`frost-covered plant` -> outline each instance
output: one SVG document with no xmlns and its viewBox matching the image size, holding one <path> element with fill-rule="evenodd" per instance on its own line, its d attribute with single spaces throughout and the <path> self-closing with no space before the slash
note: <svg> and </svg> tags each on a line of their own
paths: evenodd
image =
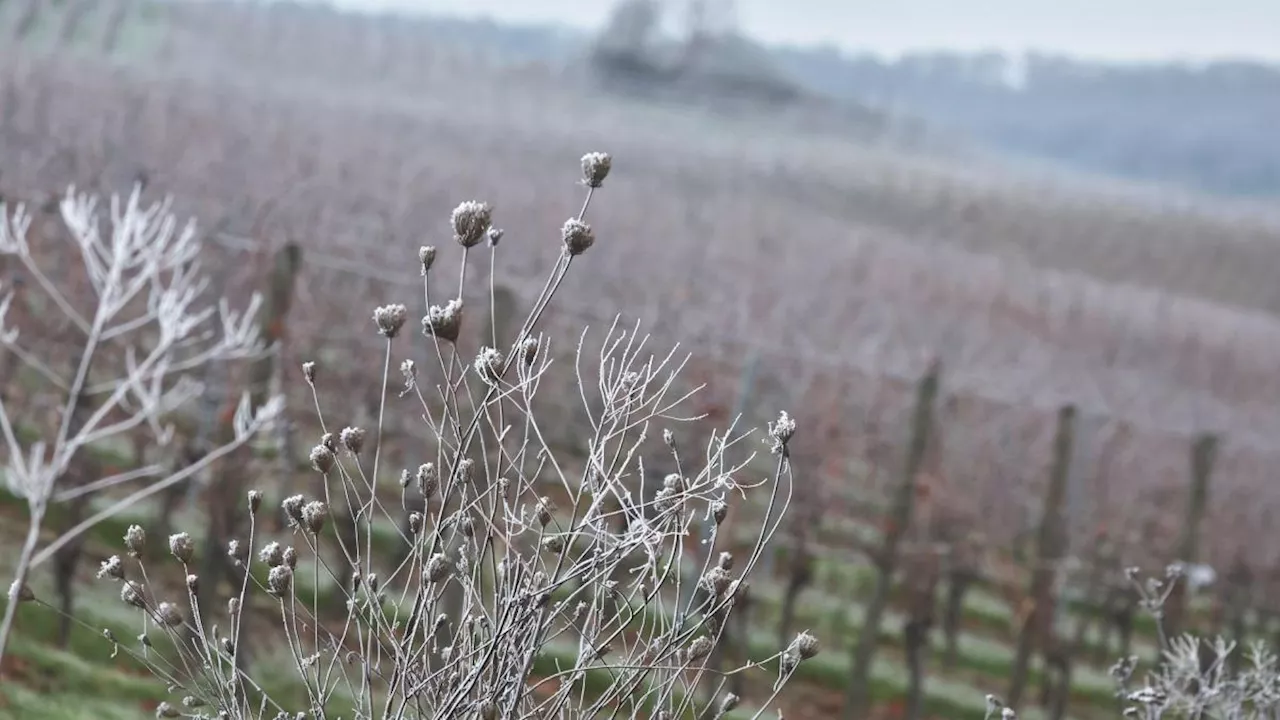
<svg viewBox="0 0 1280 720">
<path fill-rule="evenodd" d="M 1233 671 L 1231 657 L 1242 650 L 1235 643 L 1220 637 L 1210 640 L 1189 634 L 1167 637 L 1162 626 L 1164 605 L 1177 582 L 1186 580 L 1187 570 L 1182 564 L 1176 563 L 1167 567 L 1163 577 L 1142 578 L 1137 568 L 1126 569 L 1126 575 L 1139 594 L 1141 607 L 1155 619 L 1160 636 L 1160 656 L 1155 666 L 1144 671 L 1137 656 L 1122 657 L 1108 671 L 1116 685 L 1116 696 L 1123 705 L 1125 717 L 1155 720 L 1166 717 L 1175 718 L 1248 720 L 1280 717 L 1280 658 L 1262 642 L 1251 643 L 1247 651 L 1247 667 Z M 987 695 L 987 720 L 991 720 L 998 709 L 1004 720 L 1012 720 L 1017 714 L 994 695 Z"/>
<path fill-rule="evenodd" d="M 461 203 L 448 223 L 462 255 L 457 290 L 436 299 L 437 251 L 425 246 L 418 255 L 426 309 L 416 349 L 406 326 L 406 306 L 393 304 L 372 309 L 372 332 L 385 339 L 378 426 L 365 430 L 323 412 L 324 371 L 311 362 L 303 367 L 323 433 L 308 456 L 319 481 L 311 494 L 287 497 L 280 505 L 292 535 L 267 541 L 257 517 L 263 496 L 251 491 L 247 543 L 233 542 L 228 552 L 243 571 L 240 590 L 224 610 L 200 607 L 194 590 L 181 603 L 152 579 L 142 552 L 107 561 L 100 577 L 123 584 L 122 595 L 170 644 L 115 642 L 207 715 L 239 719 L 270 717 L 439 718 L 547 718 L 723 716 L 741 702 L 721 685 L 729 675 L 766 664 L 777 672 L 774 695 L 820 646 L 806 631 L 768 657 L 727 671 L 710 662 L 790 499 L 789 445 L 797 424 L 783 412 L 763 439 L 774 455 L 757 472 L 746 434 L 731 426 L 691 457 L 677 449 L 688 394 L 674 390 L 685 360 L 673 353 L 651 354 L 639 329 L 612 324 L 591 359 L 583 333 L 572 365 L 579 396 L 550 398 L 556 404 L 581 401 L 587 421 L 585 457 L 551 446 L 540 415 L 539 388 L 558 365 L 538 324 L 573 264 L 586 253 L 601 251 L 584 216 L 612 166 L 607 154 L 590 154 L 582 162 L 586 199 L 580 213 L 566 222 L 546 285 L 514 337 L 498 337 L 494 325 L 474 322 L 461 300 L 470 254 L 499 251 L 490 205 Z M 238 655 L 251 618 L 259 636 L 263 618 L 272 618 L 307 700 L 300 704 L 266 692 Z M 383 429 L 387 412 L 409 412 L 423 428 L 408 468 L 384 469 Z M 745 554 L 727 551 L 733 504 L 748 495 L 763 495 L 767 522 L 750 528 Z M 169 543 L 192 589 L 200 581 L 187 570 L 188 545 L 178 537 Z M 377 533 L 390 534 L 399 554 L 375 549 Z M 392 366 L 404 377 L 402 392 L 387 392 Z M 696 580 L 696 591 L 681 592 L 686 576 Z M 646 466 L 670 470 L 656 482 Z M 323 602 L 326 587 L 338 594 L 337 602 Z M 711 697 L 695 691 L 722 683 Z M 693 533 L 707 520 L 708 537 Z"/>
<path fill-rule="evenodd" d="M 1280 668 L 1275 654 L 1260 642 L 1251 645 L 1247 653 L 1248 666 L 1232 672 L 1229 661 L 1231 654 L 1242 651 L 1234 643 L 1218 637 L 1212 642 L 1186 634 L 1172 639 L 1162 654 L 1162 663 L 1140 678 L 1136 677 L 1139 664 L 1136 658 L 1126 658 L 1112 666 L 1111 673 L 1117 682 L 1120 696 L 1126 704 L 1126 715 L 1151 719 L 1166 717 L 1209 718 L 1274 718 L 1280 710 Z"/>
<path fill-rule="evenodd" d="M 0 203 L 0 254 L 17 262 L 46 302 L 31 318 L 39 332 L 64 322 L 73 330 L 73 368 L 69 373 L 24 343 L 18 328 L 5 323 L 16 308 L 12 288 L 0 297 L 0 341 L 4 352 L 20 360 L 37 387 L 22 387 L 27 394 L 55 397 L 57 430 L 37 440 L 24 444 L 20 413 L 0 399 L 0 430 L 6 450 L 5 483 L 9 491 L 25 499 L 29 510 L 28 534 L 19 554 L 10 598 L 31 596 L 27 575 L 71 540 L 100 521 L 161 490 L 192 477 L 211 462 L 244 444 L 277 414 L 280 401 L 273 399 L 260 408 L 251 408 L 246 394 L 234 415 L 234 439 L 174 474 L 153 465 L 105 478 L 85 478 L 68 487 L 65 481 L 74 460 L 89 447 L 147 425 L 160 445 L 172 438 L 169 415 L 202 391 L 194 373 L 207 364 L 255 356 L 265 352 L 252 318 L 260 302 L 255 296 L 244 313 L 233 311 L 225 300 L 208 300 L 198 258 L 200 246 L 193 224 L 179 225 L 167 201 L 143 207 L 139 187 L 126 199 L 110 198 L 110 228 L 104 234 L 97 199 L 70 189 L 57 207 L 62 227 L 54 236 L 32 230 L 32 214 L 22 204 L 12 209 Z M 49 506 L 141 480 L 145 486 L 123 497 L 40 547 L 41 532 Z M 85 296 L 75 296 L 46 273 L 44 253 L 65 241 L 70 245 L 57 258 L 77 256 L 83 265 Z M 17 602 L 8 602 L 0 632 L 1 659 L 12 628 Z"/>
<path fill-rule="evenodd" d="M 1248 667 L 1233 672 L 1230 660 L 1232 655 L 1243 650 L 1235 643 L 1219 637 L 1211 640 L 1187 634 L 1167 638 L 1162 627 L 1163 607 L 1175 584 L 1187 579 L 1187 570 L 1181 563 L 1167 567 L 1164 578 L 1140 579 L 1137 569 L 1128 569 L 1127 576 L 1140 594 L 1142 607 L 1156 619 L 1161 641 L 1161 661 L 1147 672 L 1139 674 L 1140 662 L 1136 657 L 1121 658 L 1109 671 L 1117 685 L 1117 695 L 1125 704 L 1125 715 L 1152 720 L 1163 717 L 1212 718 L 1274 718 L 1280 710 L 1280 670 L 1275 654 L 1262 643 L 1252 643 L 1247 652 Z"/>
</svg>

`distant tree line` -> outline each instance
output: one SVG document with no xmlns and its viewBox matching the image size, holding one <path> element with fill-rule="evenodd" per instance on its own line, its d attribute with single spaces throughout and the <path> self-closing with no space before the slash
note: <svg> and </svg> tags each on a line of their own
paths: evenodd
<svg viewBox="0 0 1280 720">
<path fill-rule="evenodd" d="M 1086 171 L 1183 186 L 1226 196 L 1280 196 L 1280 142 L 1276 142 L 1275 127 L 1280 121 L 1280 67 L 1259 62 L 1223 61 L 1193 65 L 1179 62 L 1130 64 L 1091 61 L 1034 53 L 1021 58 L 999 53 L 938 52 L 910 54 L 894 60 L 842 52 L 833 47 L 785 47 L 772 50 L 779 68 L 812 90 L 915 117 L 946 130 L 962 132 L 995 149 L 1057 161 Z M 561 64 L 578 61 L 590 38 L 561 28 L 505 26 L 490 22 L 447 20 L 450 35 L 486 45 L 507 55 Z"/>
<path fill-rule="evenodd" d="M 916 115 L 951 129 L 961 130 L 996 148 L 1063 161 L 1079 168 L 1121 176 L 1183 185 L 1225 195 L 1280 195 L 1280 144 L 1275 139 L 1275 123 L 1280 120 L 1280 67 L 1248 62 L 1119 64 L 1104 63 L 1033 54 L 1021 59 L 999 54 L 938 53 L 909 55 L 894 61 L 842 54 L 831 48 L 777 50 L 780 60 L 793 74 L 820 91 Z"/>
</svg>

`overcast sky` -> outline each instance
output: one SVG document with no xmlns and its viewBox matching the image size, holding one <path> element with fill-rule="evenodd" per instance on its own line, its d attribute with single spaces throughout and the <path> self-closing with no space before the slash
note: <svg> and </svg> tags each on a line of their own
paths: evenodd
<svg viewBox="0 0 1280 720">
<path fill-rule="evenodd" d="M 943 48 L 968 50 L 997 49 L 1012 51 L 1035 49 L 1113 59 L 1136 60 L 1170 58 L 1261 57 L 1280 62 L 1280 0 L 737 0 L 739 21 L 749 34 L 765 41 L 809 44 L 830 42 L 849 49 L 896 55 L 906 50 Z M 468 16 L 487 15 L 499 20 L 562 23 L 589 28 L 599 26 L 613 4 L 611 0 L 333 0 L 340 5 L 368 8 L 394 7 Z M 673 8 L 685 4 L 677 0 L 666 0 Z"/>
</svg>

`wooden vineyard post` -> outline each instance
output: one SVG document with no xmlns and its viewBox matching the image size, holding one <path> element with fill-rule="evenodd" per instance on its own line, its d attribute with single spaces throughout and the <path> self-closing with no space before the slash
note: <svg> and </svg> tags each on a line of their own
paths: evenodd
<svg viewBox="0 0 1280 720">
<path fill-rule="evenodd" d="M 1063 515 L 1073 446 L 1076 409 L 1068 404 L 1059 410 L 1050 477 L 1038 530 L 1035 562 L 1030 586 L 1031 608 L 1024 619 L 1020 630 L 1007 700 L 1009 707 L 1018 708 L 1026 687 L 1031 656 L 1037 645 L 1043 650 L 1048 648 L 1052 633 L 1054 581 L 1065 553 L 1067 540 Z"/>
<path fill-rule="evenodd" d="M 1219 445 L 1219 438 L 1213 434 L 1207 433 L 1199 436 L 1193 441 L 1191 448 L 1191 484 L 1186 517 L 1181 527 L 1176 559 L 1187 569 L 1198 560 L 1200 530 L 1208 503 L 1208 486 Z M 1185 578 L 1176 579 L 1163 610 L 1164 635 L 1169 638 L 1176 637 L 1184 630 L 1187 608 L 1187 583 Z"/>
<path fill-rule="evenodd" d="M 204 544 L 198 597 L 201 613 L 216 613 L 220 609 L 214 601 L 225 572 L 231 567 L 225 547 L 239 529 L 247 505 L 246 494 L 250 484 L 247 469 L 250 447 L 244 446 L 222 458 L 212 466 L 208 503 L 206 538 Z M 258 319 L 261 338 L 268 347 L 277 344 L 283 337 L 302 260 L 300 246 L 289 242 L 277 252 L 268 280 L 263 307 Z M 258 408 L 265 402 L 274 366 L 279 360 L 276 352 L 254 360 L 249 369 L 248 388 L 252 408 Z M 220 414 L 215 432 L 215 448 L 227 444 L 234 438 L 233 420 L 236 403 L 233 383 L 228 383 L 228 397 Z M 236 655 L 241 666 L 247 661 L 248 634 L 244 634 Z"/>
<path fill-rule="evenodd" d="M 941 367 L 936 360 L 918 384 L 911 428 L 911 435 L 904 467 L 898 482 L 882 544 L 874 560 L 878 571 L 873 596 L 866 610 L 863 624 L 851 655 L 852 668 L 844 715 L 852 720 L 863 720 L 869 705 L 869 677 L 879 637 L 880 623 L 887 607 L 894 574 L 897 568 L 899 547 L 913 514 L 917 477 L 922 468 L 932 428 L 933 410 L 939 390 Z"/>
</svg>

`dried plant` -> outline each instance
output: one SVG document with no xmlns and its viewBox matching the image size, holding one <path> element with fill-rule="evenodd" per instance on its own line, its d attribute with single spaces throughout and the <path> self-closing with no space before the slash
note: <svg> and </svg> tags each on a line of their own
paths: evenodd
<svg viewBox="0 0 1280 720">
<path fill-rule="evenodd" d="M 1128 578 L 1142 598 L 1141 607 L 1155 618 L 1160 629 L 1160 658 L 1155 667 L 1140 675 L 1140 660 L 1133 656 L 1123 657 L 1111 667 L 1110 673 L 1117 685 L 1117 696 L 1125 705 L 1124 716 L 1153 720 L 1167 716 L 1199 718 L 1273 718 L 1280 710 L 1280 665 L 1274 652 L 1261 642 L 1254 643 L 1247 650 L 1248 666 L 1237 668 L 1236 660 L 1242 652 L 1237 643 L 1220 638 L 1208 639 L 1189 634 L 1167 635 L 1165 607 L 1176 586 L 1185 580 L 1183 566 L 1176 564 L 1167 568 L 1163 578 L 1141 579 L 1136 569 L 1127 570 Z"/>
<path fill-rule="evenodd" d="M 233 311 L 225 300 L 210 304 L 203 294 L 205 287 L 198 258 L 199 245 L 193 225 L 180 226 L 165 202 L 143 207 L 138 189 L 126 199 L 110 199 L 110 231 L 103 234 L 97 199 L 70 189 L 57 208 L 69 249 L 43 227 L 32 233 L 32 215 L 23 204 L 11 209 L 0 203 L 0 254 L 16 261 L 46 298 L 31 315 L 37 340 L 59 322 L 68 325 L 76 352 L 70 374 L 62 371 L 34 345 L 28 348 L 18 328 L 5 325 L 8 310 L 15 308 L 12 291 L 0 298 L 0 338 L 6 354 L 18 358 L 27 372 L 15 376 L 7 390 L 49 401 L 55 409 L 51 428 L 31 427 L 30 412 L 18 413 L 0 398 L 0 428 L 7 452 L 5 486 L 28 503 L 28 531 L 18 559 L 12 586 L 17 594 L 26 592 L 28 573 L 100 521 L 198 473 L 211 462 L 243 444 L 272 420 L 279 407 L 278 400 L 252 409 L 246 397 L 237 408 L 233 441 L 172 474 L 153 465 L 106 477 L 69 479 L 73 466 L 96 446 L 146 426 L 162 446 L 173 437 L 172 417 L 179 406 L 202 392 L 193 374 L 207 364 L 254 356 L 265 352 L 251 323 L 257 299 L 242 313 Z M 40 548 L 41 531 L 51 505 L 77 501 L 141 480 L 146 484 L 62 532 Z M 50 249 L 57 252 L 58 278 L 69 278 L 64 257 L 77 250 L 84 272 L 79 294 L 70 293 L 72 282 L 58 282 L 48 271 Z M 0 629 L 0 659 L 12 628 L 17 603 L 9 602 Z M 39 439 L 25 443 L 22 438 L 35 431 Z"/>
<path fill-rule="evenodd" d="M 162 586 L 163 569 L 148 567 L 146 553 L 134 551 L 142 529 L 125 538 L 130 559 L 108 559 L 99 576 L 122 585 L 122 601 L 141 610 L 144 634 L 138 645 L 109 638 L 119 649 L 138 659 L 201 713 L 220 717 L 493 718 L 685 717 L 692 711 L 720 718 L 742 700 L 722 691 L 729 676 L 766 666 L 777 674 L 767 707 L 801 663 L 818 653 L 818 640 L 806 630 L 772 655 L 728 670 L 711 669 L 709 662 L 755 567 L 789 503 L 792 483 L 788 446 L 797 423 L 783 412 L 761 437 L 774 459 L 764 464 L 734 426 L 711 435 L 701 459 L 682 456 L 674 439 L 691 419 L 681 409 L 693 394 L 674 391 L 684 361 L 675 353 L 649 354 L 646 335 L 612 324 L 592 362 L 584 330 L 571 371 L 590 427 L 582 458 L 549 447 L 535 397 L 555 366 L 549 339 L 536 328 L 572 265 L 595 245 L 565 236 L 538 301 L 513 337 L 502 337 L 460 309 L 461 286 L 438 305 L 434 256 L 417 264 L 428 309 L 416 350 L 407 332 L 404 305 L 383 305 L 372 311 L 372 328 L 385 341 L 376 428 L 346 427 L 323 410 L 327 388 L 323 367 L 304 366 L 323 434 L 308 457 L 322 481 L 315 497 L 292 495 L 280 503 L 292 535 L 277 541 L 263 538 L 262 493 L 250 491 L 248 541 L 227 548 L 243 575 L 225 613 L 199 607 L 189 537 L 175 534 L 168 544 L 186 579 L 186 600 Z M 242 637 L 267 623 L 277 632 L 306 697 L 302 706 L 272 694 L 236 660 Z M 702 566 L 687 574 L 689 535 L 708 519 L 707 549 L 723 549 L 732 539 L 721 536 L 731 501 L 763 494 L 767 521 L 756 527 L 744 558 L 700 552 Z M 413 468 L 383 468 L 387 412 L 409 413 L 422 422 Z M 490 205 L 461 204 L 451 223 L 465 264 L 492 219 Z M 607 155 L 592 154 L 582 159 L 587 201 L 565 227 L 586 228 L 585 215 L 611 164 Z M 354 538 L 345 538 L 329 519 L 341 504 L 356 517 Z M 646 464 L 673 467 L 659 488 L 646 488 Z M 390 557 L 374 548 L 386 537 L 405 550 Z M 707 700 L 694 691 L 709 679 L 721 689 Z M 396 361 L 405 384 L 398 394 L 388 384 Z M 681 592 L 685 576 L 696 578 L 699 592 Z M 337 544 L 339 561 L 326 560 L 325 543 Z M 149 626 L 168 640 L 146 638 Z"/>
</svg>

